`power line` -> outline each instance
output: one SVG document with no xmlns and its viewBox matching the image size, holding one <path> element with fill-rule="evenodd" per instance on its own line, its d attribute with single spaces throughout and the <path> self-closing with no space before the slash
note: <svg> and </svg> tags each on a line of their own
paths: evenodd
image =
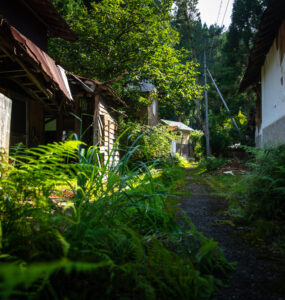
<svg viewBox="0 0 285 300">
<path fill-rule="evenodd" d="M 221 0 L 220 3 L 218 14 L 216 24 L 218 24 L 218 22 L 220 15 L 222 7 L 223 1 L 224 0 Z"/>
<path fill-rule="evenodd" d="M 225 12 L 222 20 L 221 27 L 223 26 L 225 17 L 227 12 L 230 0 L 228 0 Z"/>
</svg>

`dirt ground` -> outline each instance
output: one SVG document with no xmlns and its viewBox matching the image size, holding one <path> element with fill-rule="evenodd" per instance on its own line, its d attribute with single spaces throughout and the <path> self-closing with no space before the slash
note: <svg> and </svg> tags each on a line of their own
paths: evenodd
<svg viewBox="0 0 285 300">
<path fill-rule="evenodd" d="M 186 212 L 198 230 L 206 236 L 219 242 L 219 246 L 223 249 L 225 255 L 230 262 L 237 262 L 237 267 L 228 283 L 229 287 L 223 289 L 212 299 L 223 300 L 235 299 L 250 300 L 285 300 L 285 270 L 280 269 L 280 263 L 277 259 L 264 254 L 258 249 L 250 247 L 245 240 L 241 238 L 242 234 L 246 229 L 242 227 L 234 227 L 227 224 L 228 217 L 225 217 L 223 213 L 227 207 L 227 202 L 225 199 L 211 196 L 208 188 L 195 183 L 191 176 L 191 170 L 187 170 L 187 176 L 185 189 L 187 195 L 191 192 L 191 196 L 185 196 L 178 205 Z"/>
</svg>

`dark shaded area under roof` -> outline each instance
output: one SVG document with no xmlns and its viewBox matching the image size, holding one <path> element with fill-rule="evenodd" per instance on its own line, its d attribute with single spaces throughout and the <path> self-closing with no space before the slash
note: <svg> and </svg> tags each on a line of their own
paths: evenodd
<svg viewBox="0 0 285 300">
<path fill-rule="evenodd" d="M 240 85 L 240 92 L 242 92 L 253 86 L 255 84 L 259 82 L 261 78 L 261 68 L 265 62 L 266 56 L 272 45 L 280 27 L 285 17 L 285 4 L 284 0 L 272 0 L 269 4 L 262 17 L 258 32 L 252 49 L 250 54 L 249 61 L 245 74 Z"/>
<path fill-rule="evenodd" d="M 0 77 L 15 83 L 25 90 L 32 97 L 41 101 L 48 106 L 52 110 L 57 108 L 56 98 L 59 92 L 62 94 L 69 103 L 72 99 L 65 81 L 65 75 L 58 65 L 57 66 L 54 60 L 27 38 L 23 35 L 15 28 L 8 23 L 5 19 L 0 18 L 0 66 L 1 68 Z"/>
<path fill-rule="evenodd" d="M 66 22 L 61 16 L 53 5 L 49 0 L 17 0 L 22 2 L 25 6 L 36 14 L 42 23 L 46 26 L 49 33 L 50 37 L 57 37 L 62 38 L 69 41 L 75 41 L 77 38 L 74 32 L 70 28 Z"/>
</svg>

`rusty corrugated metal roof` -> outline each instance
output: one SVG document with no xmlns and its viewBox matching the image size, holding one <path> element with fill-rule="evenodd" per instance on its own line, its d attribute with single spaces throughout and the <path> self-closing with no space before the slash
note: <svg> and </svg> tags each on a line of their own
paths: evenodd
<svg viewBox="0 0 285 300">
<path fill-rule="evenodd" d="M 57 37 L 62 38 L 69 41 L 75 41 L 77 38 L 76 34 L 74 33 L 66 22 L 61 16 L 53 5 L 49 0 L 21 0 L 22 3 L 26 5 L 29 9 L 35 13 L 46 27 L 49 33 L 50 37 Z"/>
<path fill-rule="evenodd" d="M 9 34 L 11 39 L 15 42 L 20 44 L 20 45 L 25 51 L 31 59 L 37 63 L 40 68 L 58 87 L 63 93 L 67 99 L 72 100 L 72 97 L 63 77 L 63 75 L 59 67 L 51 57 L 37 46 L 30 40 L 19 32 L 16 28 L 8 24 L 8 22 L 3 19 L 1 20 L 2 29 L 8 34 Z M 5 30 L 3 27 L 5 23 Z M 12 54 L 16 56 L 16 53 Z"/>
<path fill-rule="evenodd" d="M 107 98 L 111 101 L 121 105 L 123 106 L 127 106 L 127 105 L 124 100 L 123 100 L 119 97 L 115 91 L 110 85 L 105 83 L 106 82 L 101 82 L 93 79 L 89 79 L 78 75 L 70 74 L 73 76 L 78 79 L 85 85 L 92 90 L 93 90 L 93 86 L 91 85 L 94 85 L 94 93 L 97 93 Z"/>
<path fill-rule="evenodd" d="M 245 74 L 240 85 L 240 92 L 244 91 L 260 81 L 261 77 L 261 68 L 265 62 L 266 56 L 271 47 L 278 32 L 279 27 L 281 26 L 282 22 L 285 18 L 285 7 L 284 0 L 272 0 L 269 4 L 262 17 L 257 36 L 250 54 L 249 61 Z"/>
</svg>

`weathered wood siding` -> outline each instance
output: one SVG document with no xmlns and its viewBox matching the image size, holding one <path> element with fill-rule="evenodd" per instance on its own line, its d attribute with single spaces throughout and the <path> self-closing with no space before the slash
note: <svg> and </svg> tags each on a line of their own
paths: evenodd
<svg viewBox="0 0 285 300">
<path fill-rule="evenodd" d="M 98 118 L 99 126 L 99 136 L 100 152 L 102 153 L 104 164 L 107 162 L 108 158 L 112 151 L 113 150 L 116 139 L 118 136 L 118 123 L 116 117 L 111 115 L 107 106 L 101 98 L 100 97 L 99 106 L 99 114 Z M 116 164 L 119 160 L 119 151 L 117 146 L 116 148 L 112 154 L 112 159 L 110 160 L 110 164 L 114 163 Z"/>
<path fill-rule="evenodd" d="M 0 152 L 4 150 L 7 154 L 9 151 L 10 132 L 11 118 L 12 100 L 0 93 Z"/>
</svg>

